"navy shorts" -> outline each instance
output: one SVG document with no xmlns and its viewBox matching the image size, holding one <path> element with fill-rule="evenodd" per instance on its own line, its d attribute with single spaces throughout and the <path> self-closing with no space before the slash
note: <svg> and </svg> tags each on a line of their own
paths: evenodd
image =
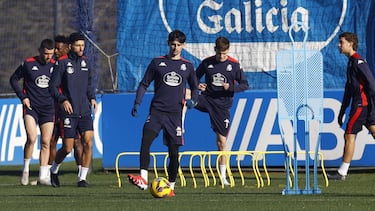
<svg viewBox="0 0 375 211">
<path fill-rule="evenodd" d="M 228 102 L 220 103 L 221 99 L 208 97 L 204 95 L 199 95 L 198 98 L 198 103 L 196 107 L 195 108 L 200 111 L 208 113 L 210 118 L 211 126 L 211 127 L 215 132 L 220 134 L 224 136 L 227 136 L 229 132 L 230 126 L 230 107 L 226 106 L 222 106 L 220 105 L 227 104 L 228 106 Z"/>
<path fill-rule="evenodd" d="M 367 120 L 365 124 L 366 127 L 369 128 L 369 126 L 375 125 L 375 107 L 373 106 L 369 106 L 368 109 L 368 113 Z"/>
<path fill-rule="evenodd" d="M 56 119 L 54 126 L 53 133 L 55 137 L 61 137 L 62 132 L 61 131 L 63 130 L 62 121 L 61 123 L 60 118 Z"/>
<path fill-rule="evenodd" d="M 93 129 L 93 120 L 90 114 L 85 116 L 79 117 L 66 117 L 62 119 L 63 121 L 63 125 L 64 129 L 63 132 L 62 137 L 67 138 L 77 138 L 77 132 L 81 133 L 80 134 L 86 131 L 92 131 Z"/>
<path fill-rule="evenodd" d="M 184 141 L 182 127 L 182 110 L 181 113 L 171 113 L 163 112 L 152 109 L 144 125 L 144 129 L 148 129 L 153 131 L 157 133 L 158 134 L 162 129 L 163 131 L 163 143 L 166 145 L 173 144 L 180 145 L 184 145 Z"/>
<path fill-rule="evenodd" d="M 45 123 L 50 122 L 54 122 L 55 117 L 55 113 L 53 109 L 39 109 L 35 107 L 34 107 L 31 109 L 27 108 L 24 106 L 23 105 L 24 112 L 24 116 L 27 115 L 28 115 L 32 116 L 37 124 L 42 125 Z"/>
<path fill-rule="evenodd" d="M 375 124 L 375 112 L 368 112 L 368 107 L 365 107 L 360 106 L 351 108 L 349 116 L 349 118 L 345 132 L 347 134 L 356 134 L 361 131 L 364 125 L 368 127 Z"/>
</svg>

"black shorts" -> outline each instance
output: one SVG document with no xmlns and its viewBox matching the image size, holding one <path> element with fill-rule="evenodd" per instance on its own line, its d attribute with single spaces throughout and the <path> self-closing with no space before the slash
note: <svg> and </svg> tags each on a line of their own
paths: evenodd
<svg viewBox="0 0 375 211">
<path fill-rule="evenodd" d="M 198 98 L 198 103 L 196 107 L 195 108 L 200 111 L 208 113 L 210 117 L 211 127 L 214 131 L 224 136 L 227 136 L 229 132 L 230 126 L 230 108 L 227 107 L 229 106 L 221 106 L 225 104 L 228 105 L 228 102 L 221 103 L 220 99 L 211 98 L 204 95 L 199 95 Z"/>
<path fill-rule="evenodd" d="M 368 107 L 359 106 L 357 107 L 352 107 L 350 111 L 349 118 L 345 132 L 347 134 L 356 134 L 361 131 L 364 125 L 367 127 L 371 125 L 374 125 L 375 121 L 374 112 L 368 112 Z"/>
<path fill-rule="evenodd" d="M 158 134 L 162 129 L 163 131 L 163 143 L 166 145 L 173 144 L 180 145 L 184 145 L 184 141 L 182 127 L 182 110 L 181 113 L 171 113 L 163 112 L 152 109 L 144 125 L 144 129 L 146 128 L 155 132 Z"/>
<path fill-rule="evenodd" d="M 27 115 L 28 115 L 32 116 L 37 124 L 42 125 L 45 123 L 50 122 L 54 122 L 55 114 L 54 110 L 48 109 L 40 109 L 36 107 L 34 107 L 31 109 L 27 108 L 24 106 L 23 105 L 24 112 L 24 116 Z"/>
<path fill-rule="evenodd" d="M 64 131 L 63 129 L 64 134 L 62 134 L 62 137 L 65 138 L 77 138 L 77 132 L 81 133 L 80 134 L 86 131 L 92 131 L 93 129 L 93 120 L 90 114 L 85 116 L 79 117 L 67 117 L 63 118 L 63 123 Z"/>
</svg>

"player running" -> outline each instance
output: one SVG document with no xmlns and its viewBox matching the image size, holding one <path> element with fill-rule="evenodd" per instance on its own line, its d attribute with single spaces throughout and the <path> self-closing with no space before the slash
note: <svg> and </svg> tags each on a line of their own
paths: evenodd
<svg viewBox="0 0 375 211">
<path fill-rule="evenodd" d="M 185 45 L 186 37 L 184 33 L 178 30 L 170 32 L 168 37 L 169 55 L 154 58 L 149 65 L 142 80 L 139 85 L 136 94 L 134 106 L 131 112 L 132 116 L 136 116 L 143 97 L 151 82 L 154 82 L 154 96 L 151 103 L 149 115 L 143 127 L 143 132 L 140 153 L 140 175 L 128 175 L 129 182 L 144 190 L 148 188 L 148 171 L 150 160 L 150 148 L 152 143 L 162 129 L 163 131 L 164 144 L 168 146 L 169 160 L 168 173 L 170 186 L 172 190 L 169 196 L 174 196 L 174 188 L 179 166 L 178 155 L 180 146 L 184 145 L 182 118 L 182 110 L 185 104 L 185 92 L 187 82 L 190 87 L 193 101 L 197 99 L 198 84 L 192 63 L 182 58 L 181 53 Z"/>
</svg>

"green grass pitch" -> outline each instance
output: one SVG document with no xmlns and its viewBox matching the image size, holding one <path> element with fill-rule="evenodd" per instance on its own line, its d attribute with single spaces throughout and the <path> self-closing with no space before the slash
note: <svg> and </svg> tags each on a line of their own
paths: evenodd
<svg viewBox="0 0 375 211">
<path fill-rule="evenodd" d="M 346 181 L 330 181 L 329 186 L 325 188 L 323 178 L 319 174 L 319 182 L 322 193 L 314 195 L 281 195 L 282 191 L 285 187 L 285 172 L 275 171 L 270 173 L 271 185 L 260 188 L 256 188 L 256 181 L 251 172 L 245 172 L 245 185 L 242 187 L 239 175 L 234 174 L 236 184 L 234 188 L 227 187 L 223 189 L 218 185 L 205 188 L 202 177 L 197 174 L 198 187 L 194 188 L 189 172 L 183 171 L 187 181 L 187 187 L 181 187 L 178 178 L 175 190 L 176 196 L 172 198 L 154 199 L 148 190 L 142 191 L 131 185 L 127 182 L 125 171 L 120 172 L 123 186 L 119 189 L 115 172 L 102 170 L 101 159 L 94 159 L 93 170 L 88 176 L 89 188 L 76 188 L 77 177 L 75 164 L 71 162 L 64 163 L 60 169 L 60 188 L 55 188 L 44 186 L 21 186 L 19 182 L 21 171 L 21 166 L 0 166 L 0 210 L 91 210 L 202 210 L 325 210 L 375 210 L 375 171 L 352 171 Z M 31 171 L 30 180 L 36 180 L 38 173 L 38 165 L 31 165 Z M 304 188 L 304 181 L 301 177 L 299 188 Z M 150 180 L 153 176 L 152 171 L 150 171 Z M 303 172 L 298 175 L 303 178 Z"/>
</svg>

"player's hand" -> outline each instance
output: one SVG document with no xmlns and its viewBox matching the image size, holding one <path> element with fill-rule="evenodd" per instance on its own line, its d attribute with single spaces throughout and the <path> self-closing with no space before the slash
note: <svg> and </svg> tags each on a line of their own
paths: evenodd
<svg viewBox="0 0 375 211">
<path fill-rule="evenodd" d="M 343 124 L 343 120 L 344 112 L 340 111 L 338 117 L 338 123 L 340 126 L 340 128 Z"/>
<path fill-rule="evenodd" d="M 91 107 L 93 110 L 95 115 L 97 111 L 97 103 L 95 99 L 91 99 L 90 104 L 91 102 Z"/>
<path fill-rule="evenodd" d="M 30 110 L 32 110 L 31 105 L 29 98 L 27 98 L 27 97 L 23 99 L 22 102 L 23 105 Z"/>
<path fill-rule="evenodd" d="M 205 91 L 207 86 L 208 85 L 204 83 L 200 83 L 198 86 L 198 87 L 201 91 Z"/>
<path fill-rule="evenodd" d="M 194 108 L 197 104 L 197 102 L 191 99 L 187 99 L 189 100 L 186 100 L 186 105 L 188 109 Z"/>
<path fill-rule="evenodd" d="M 223 86 L 224 90 L 227 90 L 225 91 L 229 90 L 229 86 L 230 87 L 229 83 L 223 83 Z"/>
<path fill-rule="evenodd" d="M 138 116 L 138 112 L 139 104 L 134 104 L 134 105 L 131 111 L 131 114 L 133 117 Z"/>
<path fill-rule="evenodd" d="M 73 109 L 72 106 L 68 100 L 65 100 L 63 103 L 63 107 L 66 113 L 67 112 L 68 114 L 72 114 L 73 113 Z"/>
</svg>

